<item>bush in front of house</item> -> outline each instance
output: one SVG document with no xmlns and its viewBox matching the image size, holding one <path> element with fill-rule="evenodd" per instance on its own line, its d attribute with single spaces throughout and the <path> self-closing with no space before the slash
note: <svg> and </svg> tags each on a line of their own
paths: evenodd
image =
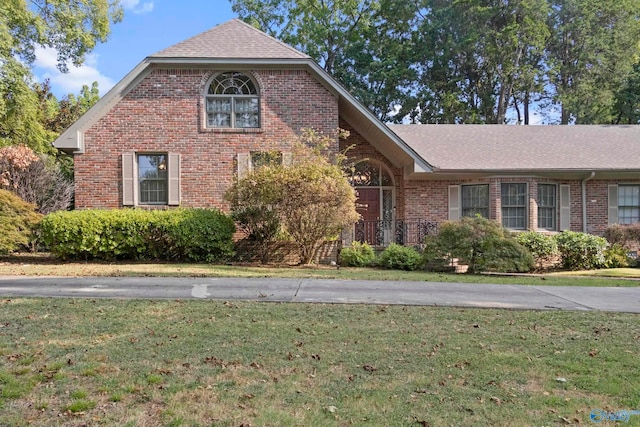
<svg viewBox="0 0 640 427">
<path fill-rule="evenodd" d="M 626 268 L 635 265 L 635 260 L 629 257 L 628 253 L 628 249 L 624 246 L 618 243 L 614 243 L 605 249 L 604 253 L 605 261 L 605 268 Z"/>
<path fill-rule="evenodd" d="M 528 231 L 526 232 L 518 233 L 515 237 L 516 241 L 530 252 L 539 268 L 545 264 L 551 262 L 558 254 L 558 248 L 555 239 L 551 236 L 533 231 Z"/>
<path fill-rule="evenodd" d="M 447 221 L 440 225 L 438 234 L 425 239 L 425 249 L 423 253 L 423 258 L 428 269 L 438 269 L 451 264 L 453 259 L 457 259 L 459 263 L 468 265 L 468 273 L 478 273 L 483 271 L 518 272 L 529 271 L 533 266 L 533 259 L 526 249 L 517 243 L 508 231 L 497 222 L 481 217 L 464 217 L 456 221 Z"/>
<path fill-rule="evenodd" d="M 640 243 L 640 223 L 636 223 L 632 224 L 615 224 L 608 226 L 604 233 L 604 237 L 611 245 L 618 244 L 622 246 L 626 246 L 630 242 Z"/>
<path fill-rule="evenodd" d="M 131 209 L 97 210 L 61 211 L 46 215 L 41 224 L 42 238 L 52 254 L 64 259 L 97 259 L 104 260 L 127 259 L 140 260 L 145 259 L 199 261 L 211 262 L 225 259 L 232 254 L 235 226 L 231 218 L 215 209 L 181 209 L 170 210 L 147 210 Z"/>
<path fill-rule="evenodd" d="M 378 266 L 390 269 L 395 269 L 413 271 L 419 268 L 422 264 L 422 256 L 417 250 L 412 247 L 403 246 L 393 243 L 392 243 L 380 254 L 376 262 Z"/>
<path fill-rule="evenodd" d="M 523 246 L 514 239 L 509 238 L 489 240 L 484 250 L 482 259 L 483 263 L 478 266 L 484 271 L 501 272 L 510 272 L 525 273 L 531 271 L 535 264 L 532 254 Z"/>
<path fill-rule="evenodd" d="M 565 231 L 555 236 L 561 258 L 563 268 L 571 270 L 586 270 L 590 269 L 601 268 L 605 266 L 605 250 L 607 246 L 607 241 L 605 238 L 585 233 L 569 231 Z"/>
<path fill-rule="evenodd" d="M 11 192 L 4 190 L 0 190 L 0 254 L 5 254 L 28 248 L 34 242 L 35 231 L 43 216 L 35 212 L 36 206 L 26 202 Z"/>
<path fill-rule="evenodd" d="M 339 257 L 340 265 L 344 266 L 361 267 L 372 265 L 374 262 L 376 257 L 373 248 L 365 242 L 361 243 L 357 241 L 353 241 L 350 247 L 348 247 L 341 249 Z"/>
</svg>

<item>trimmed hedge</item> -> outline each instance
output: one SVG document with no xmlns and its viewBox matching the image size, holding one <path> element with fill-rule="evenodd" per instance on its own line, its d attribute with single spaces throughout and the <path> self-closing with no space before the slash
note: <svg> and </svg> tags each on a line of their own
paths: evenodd
<svg viewBox="0 0 640 427">
<path fill-rule="evenodd" d="M 572 270 L 587 270 L 605 267 L 605 250 L 607 247 L 607 241 L 605 238 L 585 233 L 569 231 L 565 231 L 555 236 L 563 267 Z"/>
<path fill-rule="evenodd" d="M 42 237 L 52 254 L 64 259 L 98 259 L 105 260 L 124 259 L 141 260 L 145 259 L 164 260 L 176 260 L 200 262 L 210 262 L 223 260 L 232 255 L 235 226 L 230 217 L 215 209 L 192 209 L 180 208 L 169 210 L 145 210 L 131 209 L 62 211 L 53 213 L 45 217 L 41 224 Z"/>
</svg>

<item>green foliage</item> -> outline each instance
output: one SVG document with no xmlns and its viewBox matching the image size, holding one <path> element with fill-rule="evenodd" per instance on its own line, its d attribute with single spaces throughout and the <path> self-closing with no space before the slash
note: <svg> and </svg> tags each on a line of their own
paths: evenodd
<svg viewBox="0 0 640 427">
<path fill-rule="evenodd" d="M 558 255 L 558 250 L 556 240 L 551 236 L 533 231 L 528 231 L 516 234 L 515 238 L 518 243 L 526 248 L 530 252 L 538 266 L 538 267 L 542 267 L 543 264 L 549 262 Z"/>
<path fill-rule="evenodd" d="M 479 266 L 483 271 L 501 272 L 514 272 L 525 273 L 531 271 L 535 264 L 534 259 L 529 251 L 515 240 L 510 238 L 489 240 L 481 259 L 485 262 Z"/>
<path fill-rule="evenodd" d="M 375 253 L 372 247 L 367 242 L 361 243 L 357 241 L 353 241 L 350 247 L 348 247 L 341 249 L 339 259 L 341 265 L 345 266 L 362 267 L 371 265 L 375 260 Z"/>
<path fill-rule="evenodd" d="M 231 218 L 216 210 L 203 209 L 146 210 L 87 210 L 52 213 L 44 218 L 41 225 L 44 244 L 48 246 L 53 254 L 64 259 L 150 259 L 202 261 L 210 262 L 225 259 L 231 255 L 233 244 L 232 240 L 235 227 Z"/>
<path fill-rule="evenodd" d="M 0 146 L 24 144 L 38 153 L 55 154 L 51 143 L 61 129 L 50 125 L 51 117 L 56 116 L 56 101 L 40 85 L 33 85 L 31 67 L 35 59 L 35 51 L 37 47 L 54 48 L 57 54 L 59 69 L 64 72 L 68 70 L 68 64 L 81 65 L 87 55 L 97 43 L 106 41 L 110 30 L 110 24 L 119 22 L 122 18 L 122 9 L 117 3 L 110 0 L 32 0 L 28 2 L 23 0 L 0 1 Z"/>
<path fill-rule="evenodd" d="M 604 2 L 600 0 L 535 0 L 485 1 L 475 0 L 402 2 L 389 0 L 358 1 L 266 0 L 231 0 L 232 9 L 242 19 L 310 55 L 383 121 L 431 123 L 505 123 L 508 109 L 515 110 L 518 122 L 528 124 L 534 106 L 542 110 L 545 121 L 559 121 L 549 112 L 561 107 L 561 123 L 637 123 L 640 116 L 638 74 L 640 23 L 637 17 L 640 0 L 624 0 Z M 393 110 L 393 105 L 401 105 L 399 113 Z"/>
<path fill-rule="evenodd" d="M 425 255 L 423 257 L 428 267 L 436 260 L 442 260 L 439 266 L 450 263 L 451 259 L 458 259 L 460 263 L 468 265 L 468 273 L 476 273 L 487 270 L 528 272 L 533 266 L 533 259 L 526 249 L 513 240 L 510 234 L 499 223 L 482 217 L 465 217 L 457 221 L 447 221 L 440 226 L 438 235 L 429 237 L 426 241 Z"/>
<path fill-rule="evenodd" d="M 41 215 L 35 212 L 35 206 L 24 201 L 17 196 L 10 192 L 5 190 L 0 190 L 0 254 L 5 254 L 29 247 L 33 243 L 34 237 L 34 233 L 42 217 Z"/>
<path fill-rule="evenodd" d="M 418 251 L 412 247 L 403 246 L 393 243 L 392 243 L 380 254 L 377 261 L 377 265 L 386 268 L 413 271 L 419 268 L 422 264 L 422 257 Z"/>
<path fill-rule="evenodd" d="M 572 270 L 585 270 L 604 267 L 605 263 L 604 251 L 607 246 L 607 242 L 604 238 L 585 233 L 566 231 L 555 236 L 561 258 L 561 261 L 564 268 Z"/>
<path fill-rule="evenodd" d="M 345 226 L 350 225 L 357 221 L 358 215 L 355 209 L 355 193 L 345 176 L 341 164 L 342 156 L 332 161 L 327 154 L 327 147 L 336 140 L 331 137 L 316 134 L 308 130 L 293 144 L 294 160 L 293 165 L 275 164 L 266 164 L 247 173 L 235 182 L 225 195 L 226 200 L 230 201 L 233 217 L 239 219 L 239 228 L 249 236 L 263 240 L 266 248 L 278 232 L 278 239 L 286 239 L 298 246 L 301 263 L 312 263 L 318 249 L 323 242 L 335 238 Z"/>
<path fill-rule="evenodd" d="M 605 260 L 604 264 L 606 268 L 625 268 L 630 267 L 632 263 L 628 255 L 628 250 L 623 246 L 617 243 L 616 243 L 606 248 L 604 252 Z"/>
</svg>

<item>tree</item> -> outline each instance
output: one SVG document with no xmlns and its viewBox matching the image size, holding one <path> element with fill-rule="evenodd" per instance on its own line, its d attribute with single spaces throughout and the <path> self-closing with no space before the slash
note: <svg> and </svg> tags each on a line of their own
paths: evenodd
<svg viewBox="0 0 640 427">
<path fill-rule="evenodd" d="M 59 210 L 65 210 L 70 206 L 73 195 L 73 183 L 64 174 L 61 170 L 60 165 L 55 162 L 52 157 L 44 155 L 38 155 L 29 148 L 23 145 L 0 148 L 0 189 L 11 191 L 23 200 L 36 206 L 39 213 L 44 214 Z"/>
<path fill-rule="evenodd" d="M 555 103 L 561 106 L 561 124 L 612 123 L 616 121 L 615 106 L 615 93 L 623 85 L 626 78 L 631 74 L 639 52 L 640 24 L 637 12 L 640 8 L 640 0 L 624 0 L 613 2 L 604 2 L 597 0 L 549 0 L 551 7 L 548 19 L 548 25 L 552 35 L 547 47 L 545 62 L 549 68 L 549 83 L 553 89 L 552 98 Z"/>
<path fill-rule="evenodd" d="M 359 1 L 355 0 L 231 0 L 233 10 L 244 20 L 310 55 L 383 121 L 431 123 L 506 123 L 509 111 L 516 113 L 518 123 L 528 124 L 532 107 L 546 109 L 546 117 L 558 106 L 562 111 L 560 123 L 609 123 L 624 122 L 638 91 L 633 83 L 633 66 L 639 56 L 640 22 L 637 13 L 640 8 L 640 0 L 622 0 L 618 2 L 604 2 L 596 0 L 420 0 L 405 2 L 390 0 Z"/>
<path fill-rule="evenodd" d="M 412 2 L 400 2 L 389 0 L 360 1 L 356 0 L 289 0 L 285 1 L 269 0 L 231 0 L 233 10 L 242 19 L 273 36 L 306 53 L 318 62 L 326 71 L 334 76 L 353 94 L 383 120 L 391 119 L 394 106 L 404 101 L 404 90 L 415 76 L 409 65 L 407 49 L 411 48 L 411 25 L 416 16 Z"/>
<path fill-rule="evenodd" d="M 34 205 L 27 203 L 14 194 L 8 191 L 0 189 L 0 254 L 7 254 L 23 248 L 27 248 L 33 243 L 34 237 L 34 231 L 43 216 L 34 212 Z"/>
<path fill-rule="evenodd" d="M 273 237 L 273 220 L 277 220 L 279 236 L 298 246 L 301 263 L 312 263 L 321 244 L 326 240 L 335 238 L 345 226 L 351 225 L 359 219 L 355 207 L 355 193 L 348 181 L 342 165 L 343 156 L 338 156 L 332 161 L 326 149 L 327 145 L 333 139 L 307 130 L 301 138 L 294 145 L 293 163 L 289 166 L 281 163 L 267 165 L 254 169 L 238 179 L 226 194 L 226 199 L 230 202 L 233 215 L 237 218 L 242 218 L 238 213 L 250 211 L 259 213 L 248 218 L 254 223 L 241 225 L 241 229 L 257 232 L 268 231 L 267 238 Z"/>
<path fill-rule="evenodd" d="M 24 144 L 41 153 L 54 153 L 50 143 L 55 136 L 39 121 L 38 98 L 32 86 L 32 77 L 30 68 L 35 59 L 35 47 L 41 46 L 55 49 L 58 55 L 58 68 L 63 72 L 68 70 L 68 64 L 80 65 L 97 43 L 106 41 L 110 30 L 110 24 L 119 22 L 122 18 L 122 9 L 114 0 L 32 0 L 28 3 L 24 0 L 7 0 L 0 3 L 0 145 Z"/>
</svg>

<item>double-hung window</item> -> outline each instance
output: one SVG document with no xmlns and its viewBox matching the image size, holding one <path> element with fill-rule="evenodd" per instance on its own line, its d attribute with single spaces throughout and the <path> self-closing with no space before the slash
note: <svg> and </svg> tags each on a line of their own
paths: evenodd
<svg viewBox="0 0 640 427">
<path fill-rule="evenodd" d="M 485 218 L 489 218 L 489 184 L 478 184 L 476 185 L 463 185 L 461 188 L 462 195 L 461 200 L 462 216 L 466 216 L 471 217 L 479 215 Z"/>
<path fill-rule="evenodd" d="M 502 224 L 505 228 L 514 229 L 526 229 L 527 225 L 527 185 L 523 183 L 501 183 Z"/>
<path fill-rule="evenodd" d="M 155 205 L 180 205 L 180 155 L 176 153 L 122 153 L 122 206 Z"/>
<path fill-rule="evenodd" d="M 623 224 L 630 224 L 640 222 L 640 185 L 618 185 L 618 223 Z"/>
<path fill-rule="evenodd" d="M 139 204 L 167 204 L 168 200 L 168 179 L 167 166 L 168 162 L 166 154 L 137 154 L 138 172 L 139 200 Z"/>
<path fill-rule="evenodd" d="M 556 220 L 557 212 L 557 189 L 555 184 L 538 184 L 537 204 L 538 208 L 538 229 L 549 230 L 557 230 Z"/>
<path fill-rule="evenodd" d="M 206 123 L 208 128 L 260 128 L 260 104 L 257 86 L 249 76 L 238 72 L 225 72 L 215 76 L 209 85 L 205 98 L 206 110 Z"/>
</svg>

